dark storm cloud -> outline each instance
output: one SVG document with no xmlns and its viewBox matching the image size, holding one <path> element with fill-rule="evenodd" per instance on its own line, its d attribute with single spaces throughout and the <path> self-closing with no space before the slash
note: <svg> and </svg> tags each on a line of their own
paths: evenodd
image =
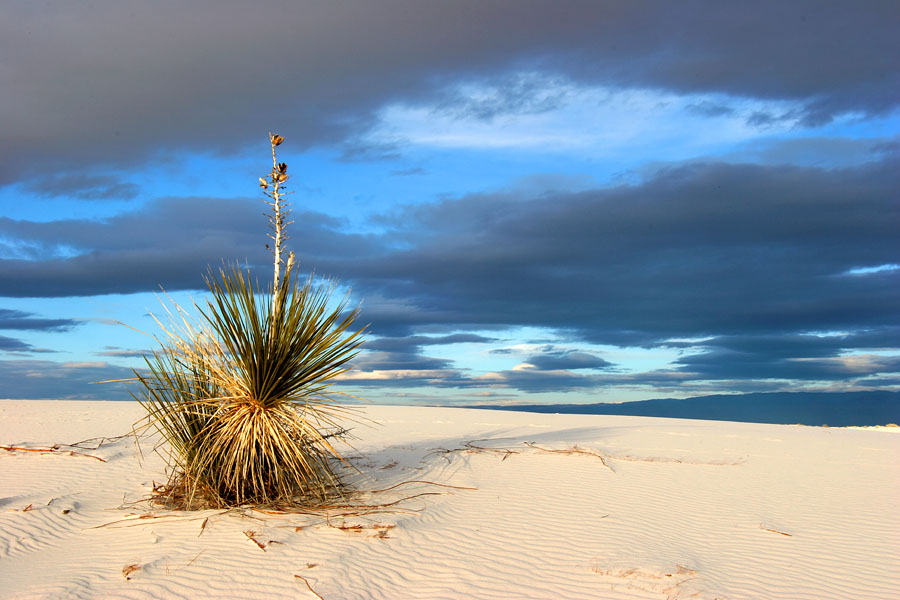
<svg viewBox="0 0 900 600">
<path fill-rule="evenodd" d="M 471 378 L 458 369 L 454 368 L 451 360 L 425 356 L 417 352 L 400 352 L 366 351 L 353 361 L 353 368 L 347 379 L 341 379 L 335 382 L 346 388 L 363 387 L 368 388 L 391 387 L 417 387 L 422 386 L 452 388 L 478 387 Z"/>
<path fill-rule="evenodd" d="M 435 106 L 434 110 L 456 118 L 472 118 L 489 122 L 499 116 L 514 114 L 522 115 L 543 113 L 559 108 L 565 104 L 566 92 L 562 86 L 566 81 L 551 82 L 537 76 L 517 74 L 512 76 L 501 77 L 488 88 L 480 91 L 478 96 L 474 97 L 461 91 L 450 92 Z"/>
<path fill-rule="evenodd" d="M 472 334 L 456 334 L 436 337 L 414 336 L 403 338 L 382 338 L 364 344 L 367 352 L 354 362 L 355 375 L 347 385 L 364 385 L 373 387 L 402 385 L 408 387 L 425 385 L 449 388 L 479 388 L 487 386 L 516 389 L 529 392 L 554 391 L 562 392 L 601 387 L 610 382 L 607 378 L 573 373 L 566 370 L 609 368 L 612 364 L 589 353 L 556 348 L 551 344 L 537 350 L 541 352 L 526 359 L 527 367 L 493 373 L 485 378 L 474 377 L 453 367 L 452 361 L 427 357 L 420 354 L 423 346 L 456 343 L 488 343 L 496 340 Z M 375 373 L 384 371 L 402 371 L 402 378 L 376 378 Z M 502 349 L 493 352 L 501 353 Z"/>
<path fill-rule="evenodd" d="M 47 256 L 60 244 L 76 252 L 75 256 L 60 256 L 44 260 L 0 259 L 0 295 L 11 297 L 44 296 L 69 296 L 156 291 L 162 286 L 169 291 L 203 288 L 207 265 L 218 266 L 225 260 L 257 265 L 269 263 L 270 257 L 260 243 L 259 230 L 265 222 L 260 201 L 252 199 L 166 198 L 149 203 L 144 209 L 110 218 L 105 221 L 75 220 L 36 222 L 0 218 L 0 234 L 41 250 L 32 253 Z M 312 268 L 305 260 L 307 253 L 329 260 L 365 252 L 368 244 L 363 237 L 343 235 L 335 231 L 343 223 L 326 215 L 296 211 L 292 215 L 296 222 L 292 230 L 303 242 L 299 258 L 302 265 Z"/>
<path fill-rule="evenodd" d="M 853 275 L 851 269 L 900 263 L 898 160 L 890 155 L 878 162 L 840 169 L 720 164 L 692 164 L 664 169 L 639 185 L 537 196 L 511 193 L 471 195 L 403 209 L 381 218 L 382 236 L 361 236 L 342 233 L 343 222 L 313 213 L 295 215 L 302 264 L 347 282 L 364 301 L 361 321 L 383 338 L 374 340 L 366 370 L 451 370 L 447 361 L 421 356 L 423 346 L 481 340 L 436 334 L 527 326 L 563 331 L 571 340 L 623 346 L 700 346 L 704 354 L 684 357 L 667 380 L 757 377 L 845 378 L 895 369 L 893 362 L 874 358 L 851 364 L 840 359 L 848 351 L 890 349 L 900 325 L 900 268 Z M 166 199 L 105 222 L 69 221 L 37 223 L 0 219 L 0 235 L 34 244 L 64 243 L 83 254 L 36 261 L 0 260 L 0 290 L 4 295 L 39 296 L 89 294 L 201 287 L 200 273 L 225 256 L 267 265 L 269 258 L 258 245 L 259 207 L 253 200 Z M 508 384 L 539 386 L 540 370 L 509 374 Z M 609 375 L 569 378 L 568 388 L 621 381 Z M 816 337 L 810 332 L 845 332 L 838 336 Z M 681 338 L 714 338 L 701 343 L 676 341 Z M 553 358 L 536 358 L 548 369 Z"/>
<path fill-rule="evenodd" d="M 127 400 L 131 398 L 124 384 L 97 384 L 93 382 L 134 377 L 132 370 L 101 362 L 95 363 L 63 363 L 39 360 L 0 360 L 0 390 L 15 390 L 16 399 L 115 400 Z"/>
<path fill-rule="evenodd" d="M 696 164 L 665 170 L 641 185 L 530 200 L 512 195 L 477 195 L 406 209 L 383 221 L 395 228 L 393 236 L 404 239 L 413 249 L 364 262 L 343 273 L 363 289 L 403 302 L 394 313 L 383 307 L 370 316 L 388 315 L 396 328 L 405 322 L 407 329 L 436 324 L 541 326 L 569 332 L 577 339 L 616 345 L 699 347 L 703 353 L 682 357 L 672 370 L 633 374 L 545 373 L 542 369 L 574 369 L 542 354 L 524 361 L 539 366 L 496 373 L 493 385 L 533 391 L 632 385 L 672 389 L 705 381 L 710 392 L 725 389 L 758 390 L 748 380 L 844 381 L 859 386 L 900 369 L 898 358 L 869 355 L 849 360 L 845 353 L 897 349 L 900 344 L 900 270 L 890 269 L 858 275 L 848 274 L 855 267 L 896 264 L 900 249 L 894 223 L 900 222 L 897 158 L 887 156 L 882 162 L 835 170 L 779 166 Z M 670 338 L 714 337 L 704 342 L 672 342 Z M 809 332 L 845 332 L 820 336 Z"/>
<path fill-rule="evenodd" d="M 0 351 L 11 352 L 28 352 L 32 350 L 32 346 L 18 339 L 0 335 Z"/>
<path fill-rule="evenodd" d="M 108 175 L 67 174 L 57 175 L 43 176 L 38 179 L 31 181 L 27 187 L 28 191 L 43 197 L 66 197 L 74 199 L 91 200 L 130 200 L 138 196 L 139 186 L 129 182 L 122 181 L 117 177 Z"/>
<path fill-rule="evenodd" d="M 609 362 L 589 353 L 576 351 L 559 351 L 557 352 L 541 354 L 528 357 L 524 362 L 534 366 L 537 370 L 566 370 L 589 369 L 605 368 L 614 366 Z"/>
<path fill-rule="evenodd" d="M 0 329 L 26 330 L 37 331 L 66 331 L 80 324 L 79 322 L 71 319 L 49 319 L 36 317 L 31 313 L 23 311 L 8 309 L 0 309 Z"/>
<path fill-rule="evenodd" d="M 834 170 L 780 166 L 696 164 L 667 169 L 639 185 L 524 199 L 514 194 L 475 195 L 404 209 L 381 221 L 388 231 L 380 237 L 341 233 L 342 222 L 315 213 L 295 214 L 301 264 L 350 283 L 365 302 L 362 322 L 372 322 L 375 333 L 405 335 L 424 327 L 453 330 L 529 325 L 570 331 L 576 338 L 617 345 L 658 345 L 669 338 L 821 331 L 856 331 L 900 325 L 900 269 L 862 275 L 844 275 L 850 268 L 898 263 L 900 248 L 894 225 L 900 220 L 897 159 L 889 157 L 881 162 Z M 32 244 L 63 244 L 80 250 L 80 255 L 38 261 L 0 260 L 0 291 L 7 296 L 57 296 L 144 291 L 203 287 L 200 275 L 223 258 L 266 264 L 269 260 L 258 241 L 259 207 L 253 200 L 164 199 L 144 209 L 101 222 L 67 221 L 40 223 L 0 219 L 0 235 Z"/>
<path fill-rule="evenodd" d="M 690 104 L 685 107 L 685 111 L 707 117 L 717 117 L 734 114 L 735 110 L 726 104 L 713 102 L 707 100 L 696 103 Z"/>
<path fill-rule="evenodd" d="M 690 373 L 694 378 L 704 380 L 739 379 L 754 379 L 815 380 L 813 381 L 854 379 L 866 376 L 900 372 L 900 356 L 861 355 L 850 357 L 813 358 L 795 357 L 778 358 L 765 355 L 722 351 L 715 351 L 698 355 L 680 358 L 676 361 L 684 372 Z"/>
<path fill-rule="evenodd" d="M 368 351 L 403 352 L 412 353 L 417 352 L 425 346 L 458 344 L 459 343 L 489 343 L 497 340 L 474 334 L 455 334 L 443 336 L 429 336 L 383 337 L 366 341 L 364 347 Z"/>
<path fill-rule="evenodd" d="M 900 377 L 896 376 L 892 377 L 880 377 L 868 379 L 857 382 L 857 387 L 864 389 L 884 389 L 896 386 L 900 386 Z"/>
<path fill-rule="evenodd" d="M 480 384 L 454 367 L 453 361 L 446 359 L 430 357 L 422 354 L 423 347 L 467 343 L 488 343 L 496 340 L 479 335 L 459 333 L 445 336 L 429 336 L 383 337 L 366 341 L 363 347 L 365 351 L 353 363 L 353 378 L 341 384 L 350 387 L 358 386 L 374 388 L 379 387 L 414 387 L 421 386 L 461 388 L 479 387 Z"/>
<path fill-rule="evenodd" d="M 774 358 L 800 357 L 809 358 L 837 357 L 844 351 L 850 349 L 879 350 L 900 349 L 900 326 L 877 328 L 850 334 L 810 335 L 744 335 L 719 337 L 693 344 L 713 351 L 730 352 L 748 355 L 758 355 Z"/>
<path fill-rule="evenodd" d="M 609 382 L 597 376 L 584 375 L 563 371 L 554 371 L 548 372 L 539 370 L 521 369 L 503 371 L 493 374 L 492 378 L 482 382 L 511 388 L 530 393 L 549 392 L 568 392 L 600 388 Z"/>
<path fill-rule="evenodd" d="M 343 266 L 341 277 L 355 281 L 358 290 L 404 301 L 404 309 L 393 314 L 393 322 L 404 320 L 408 325 L 444 323 L 530 325 L 570 330 L 587 341 L 620 345 L 656 345 L 672 337 L 865 329 L 900 324 L 898 270 L 857 276 L 841 275 L 854 267 L 896 263 L 900 248 L 894 225 L 900 218 L 896 159 L 842 170 L 710 164 L 668 169 L 640 185 L 528 200 L 508 195 L 478 195 L 405 209 L 393 217 L 394 237 L 406 240 L 413 248 Z"/>
<path fill-rule="evenodd" d="M 0 309 L 0 329 L 5 330 L 39 331 L 62 332 L 67 331 L 80 324 L 79 322 L 71 319 L 48 319 L 36 317 L 31 313 L 23 311 L 8 309 Z M 49 349 L 37 348 L 19 339 L 0 335 L 0 351 L 22 353 L 20 352 L 35 353 L 49 353 L 54 351 Z"/>
<path fill-rule="evenodd" d="M 687 373 L 671 370 L 642 372 L 626 374 L 586 374 L 563 371 L 543 371 L 531 369 L 503 370 L 492 374 L 489 379 L 473 380 L 465 381 L 466 385 L 478 384 L 511 389 L 526 393 L 571 392 L 609 388 L 639 388 L 652 387 L 660 393 L 683 393 L 687 388 L 691 393 L 710 392 L 740 392 L 771 391 L 784 389 L 784 382 L 774 382 L 763 380 L 734 380 L 706 381 Z"/>
<path fill-rule="evenodd" d="M 892 138 L 855 138 L 821 137 L 795 137 L 784 139 L 767 139 L 755 140 L 741 144 L 734 150 L 727 153 L 728 162 L 748 162 L 770 164 L 782 164 L 805 165 L 821 167 L 856 165 L 881 159 L 884 155 L 897 154 L 898 149 L 892 147 Z"/>
<path fill-rule="evenodd" d="M 397 160 L 401 158 L 400 147 L 399 143 L 392 142 L 374 143 L 357 139 L 347 141 L 340 146 L 341 153 L 338 159 L 342 162 L 350 163 L 357 162 L 373 162 Z"/>
<path fill-rule="evenodd" d="M 891 153 L 896 154 L 900 153 L 900 139 L 896 138 L 895 139 L 875 144 L 871 149 L 873 153 Z"/>
<path fill-rule="evenodd" d="M 443 386 L 464 388 L 487 386 L 512 389 L 527 393 L 558 392 L 571 392 L 614 388 L 619 389 L 651 387 L 661 394 L 736 393 L 790 391 L 796 389 L 797 382 L 828 382 L 820 391 L 837 391 L 851 389 L 881 389 L 896 385 L 900 378 L 877 376 L 878 370 L 896 372 L 900 367 L 900 359 L 879 357 L 874 361 L 859 361 L 853 365 L 824 362 L 799 368 L 761 368 L 741 370 L 737 369 L 705 370 L 698 372 L 675 370 L 650 371 L 627 374 L 585 374 L 562 371 L 543 371 L 528 369 L 506 370 L 491 374 L 489 379 L 446 380 Z M 752 369 L 756 374 L 748 374 Z"/>
<path fill-rule="evenodd" d="M 898 13 L 894 0 L 868 0 L 863 7 L 843 1 L 777 1 L 737 3 L 690 1 L 600 2 L 596 1 L 495 3 L 470 0 L 448 3 L 425 3 L 414 0 L 281 3 L 210 0 L 187 3 L 162 0 L 151 3 L 88 3 L 52 2 L 6 3 L 0 11 L 0 90 L 0 118 L 2 122 L 0 183 L 52 170 L 71 170 L 84 165 L 132 164 L 163 150 L 195 150 L 228 153 L 251 142 L 274 124 L 309 144 L 338 142 L 353 137 L 371 125 L 378 108 L 391 101 L 452 103 L 457 82 L 503 82 L 522 73 L 535 73 L 579 84 L 654 88 L 686 93 L 711 92 L 756 98 L 798 101 L 797 117 L 809 123 L 823 122 L 840 112 L 882 113 L 898 105 Z M 531 110 L 542 103 L 532 88 L 507 86 L 504 102 Z M 504 107 L 489 100 L 469 109 L 491 116 Z"/>
<path fill-rule="evenodd" d="M 801 112 L 796 110 L 791 110 L 779 112 L 775 112 L 764 110 L 761 110 L 752 112 L 746 119 L 746 123 L 754 128 L 767 129 L 782 124 L 797 121 L 801 116 Z"/>
<path fill-rule="evenodd" d="M 106 346 L 103 351 L 94 353 L 94 355 L 118 358 L 140 358 L 146 356 L 150 356 L 153 352 L 149 349 L 125 349 L 113 346 Z"/>
<path fill-rule="evenodd" d="M 452 361 L 424 356 L 415 353 L 397 352 L 369 351 L 362 355 L 354 361 L 354 368 L 361 371 L 400 370 L 414 370 L 416 371 L 449 369 L 452 365 Z"/>
<path fill-rule="evenodd" d="M 442 371 L 445 386 L 451 381 L 459 385 L 466 385 L 466 381 L 453 366 L 453 361 L 425 356 L 422 352 L 424 347 L 465 343 L 488 343 L 496 340 L 479 335 L 459 333 L 445 336 L 424 336 L 420 335 L 401 337 L 382 337 L 368 340 L 363 344 L 364 353 L 352 363 L 355 370 L 364 373 L 370 373 L 376 371 L 402 371 L 406 373 L 407 385 L 413 385 L 416 380 L 434 378 L 433 371 Z M 427 371 L 431 374 L 424 375 L 416 374 L 420 371 Z M 357 384 L 361 379 L 357 376 L 352 383 Z"/>
<path fill-rule="evenodd" d="M 852 379 L 900 371 L 900 358 L 870 354 L 848 357 L 846 351 L 864 352 L 870 350 L 900 350 L 900 326 L 878 328 L 851 334 L 819 336 L 815 335 L 750 335 L 724 336 L 698 343 L 705 351 L 700 354 L 681 357 L 675 361 L 680 371 L 688 372 L 699 379 L 764 379 L 829 380 Z"/>
<path fill-rule="evenodd" d="M 704 353 L 678 358 L 671 369 L 630 373 L 578 373 L 579 369 L 608 369 L 612 364 L 588 353 L 556 349 L 548 344 L 543 353 L 523 359 L 527 366 L 495 372 L 484 378 L 471 377 L 451 368 L 416 356 L 391 353 L 391 362 L 381 362 L 382 368 L 403 369 L 446 369 L 439 378 L 432 370 L 426 375 L 407 374 L 406 386 L 429 385 L 467 389 L 487 386 L 512 389 L 527 393 L 570 392 L 613 387 L 654 387 L 662 393 L 682 393 L 687 388 L 693 393 L 738 392 L 747 393 L 791 389 L 787 381 L 832 382 L 858 389 L 875 389 L 896 384 L 896 378 L 881 376 L 900 371 L 900 357 L 866 354 L 850 357 L 841 355 L 844 350 L 894 350 L 900 347 L 900 328 L 885 328 L 853 335 L 831 335 L 822 337 L 810 335 L 724 336 L 699 343 L 684 343 L 703 348 Z M 517 349 L 492 349 L 491 354 L 514 354 Z M 367 380 L 367 385 L 374 387 L 386 385 L 385 380 Z"/>
</svg>

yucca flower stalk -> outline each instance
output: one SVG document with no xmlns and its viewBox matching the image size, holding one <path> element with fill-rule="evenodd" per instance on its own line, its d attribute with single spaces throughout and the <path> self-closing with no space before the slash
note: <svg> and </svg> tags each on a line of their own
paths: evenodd
<svg viewBox="0 0 900 600">
<path fill-rule="evenodd" d="M 343 460 L 329 439 L 340 438 L 339 420 L 345 410 L 328 390 L 333 379 L 347 370 L 347 363 L 357 354 L 363 331 L 351 329 L 359 310 L 347 311 L 347 300 L 332 302 L 335 283 L 316 283 L 312 275 L 301 281 L 291 252 L 282 272 L 287 206 L 284 201 L 287 164 L 277 162 L 275 149 L 284 139 L 271 133 L 273 171 L 259 183 L 270 200 L 274 266 L 273 282 L 263 288 L 237 265 L 211 270 L 205 280 L 212 296 L 203 307 L 194 305 L 200 316 L 192 320 L 179 306 L 167 324 L 157 320 L 166 336 L 162 348 L 146 358 L 147 373 L 134 373 L 145 389 L 134 397 L 148 410 L 148 420 L 169 445 L 168 461 L 173 474 L 166 491 L 171 501 L 184 507 L 312 503 L 327 501 L 342 487 L 332 464 Z"/>
</svg>

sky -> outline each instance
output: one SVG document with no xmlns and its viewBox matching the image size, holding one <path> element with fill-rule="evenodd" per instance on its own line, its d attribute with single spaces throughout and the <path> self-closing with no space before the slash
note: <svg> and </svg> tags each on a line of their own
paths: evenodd
<svg viewBox="0 0 900 600">
<path fill-rule="evenodd" d="M 0 398 L 128 399 L 126 386 L 94 382 L 127 377 L 160 342 L 154 318 L 173 303 L 204 305 L 207 267 L 237 262 L 270 277 L 263 198 L 256 181 L 271 169 L 268 131 L 286 137 L 278 157 L 289 165 L 293 223 L 287 231 L 303 272 L 335 279 L 370 329 L 364 349 L 336 388 L 376 402 L 413 404 L 586 403 L 763 391 L 900 390 L 900 35 L 900 12 L 895 1 L 496 1 L 295 1 L 89 2 L 0 0 Z"/>
</svg>

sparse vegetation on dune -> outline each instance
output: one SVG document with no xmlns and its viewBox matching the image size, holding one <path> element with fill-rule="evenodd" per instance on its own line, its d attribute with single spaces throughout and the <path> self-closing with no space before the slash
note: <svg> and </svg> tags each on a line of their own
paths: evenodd
<svg viewBox="0 0 900 600">
<path fill-rule="evenodd" d="M 283 260 L 288 210 L 286 199 L 287 164 L 277 161 L 276 148 L 284 138 L 270 133 L 273 167 L 259 183 L 267 197 L 275 272 L 271 284 L 263 287 L 238 265 L 211 269 L 205 280 L 212 296 L 193 318 L 176 305 L 167 323 L 158 320 L 164 334 L 161 348 L 146 358 L 147 372 L 134 372 L 143 388 L 132 395 L 147 409 L 147 423 L 160 433 L 167 446 L 171 480 L 157 490 L 171 505 L 186 508 L 251 504 L 307 504 L 327 501 L 340 491 L 341 483 L 332 464 L 344 460 L 331 442 L 343 434 L 338 422 L 345 410 L 328 390 L 331 381 L 346 369 L 362 341 L 363 330 L 352 327 L 359 311 L 347 311 L 347 300 L 332 302 L 334 284 L 301 278 L 292 252 Z"/>
</svg>

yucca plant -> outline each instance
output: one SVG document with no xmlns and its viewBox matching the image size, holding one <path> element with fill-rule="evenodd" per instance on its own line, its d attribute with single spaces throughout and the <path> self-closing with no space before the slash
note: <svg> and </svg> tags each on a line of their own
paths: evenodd
<svg viewBox="0 0 900 600">
<path fill-rule="evenodd" d="M 171 502 L 184 507 L 311 503 L 327 501 L 341 488 L 333 464 L 343 458 L 329 440 L 342 434 L 338 422 L 344 409 L 327 389 L 334 378 L 347 370 L 347 363 L 357 354 L 364 329 L 351 329 L 359 311 L 347 311 L 347 300 L 332 302 L 334 283 L 317 283 L 312 276 L 301 282 L 292 251 L 285 264 L 282 257 L 288 208 L 284 200 L 287 165 L 277 161 L 276 148 L 284 138 L 270 133 L 273 169 L 259 184 L 266 195 L 273 241 L 274 275 L 271 285 L 262 287 L 237 265 L 211 270 L 205 280 L 212 296 L 203 307 L 194 305 L 200 316 L 191 319 L 179 306 L 167 325 L 158 319 L 166 338 L 161 349 L 146 357 L 147 373 L 134 372 L 144 389 L 133 396 L 146 408 L 148 420 L 168 444 L 172 478 L 164 490 Z"/>
</svg>

